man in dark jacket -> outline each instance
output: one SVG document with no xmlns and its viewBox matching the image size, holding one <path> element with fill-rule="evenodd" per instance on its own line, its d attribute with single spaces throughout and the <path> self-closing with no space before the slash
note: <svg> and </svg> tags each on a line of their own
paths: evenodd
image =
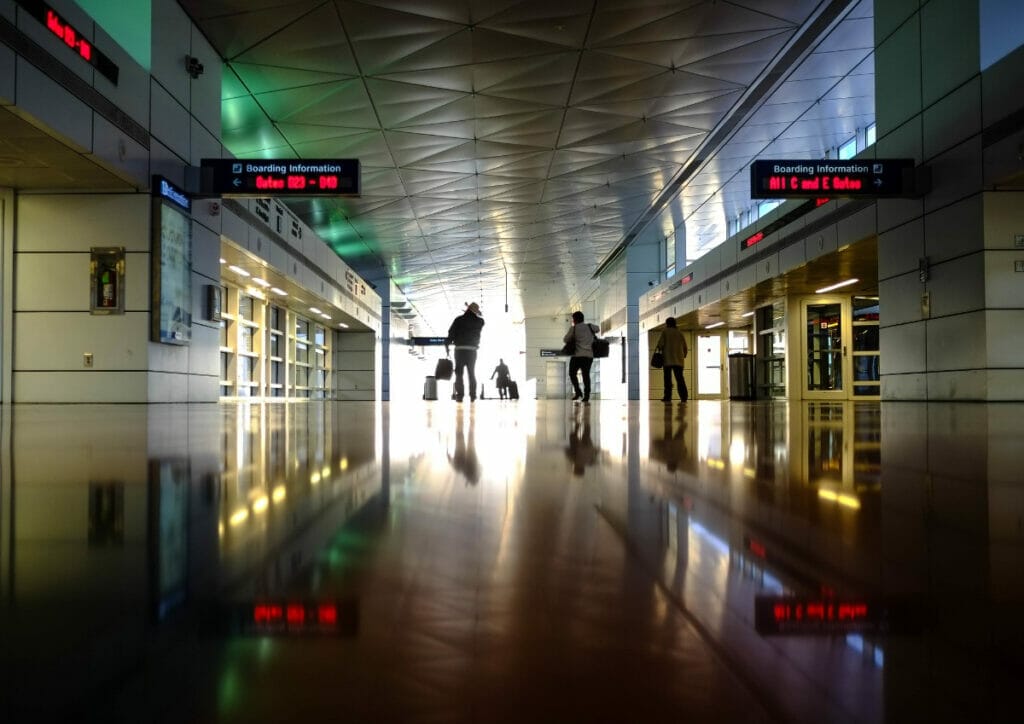
<svg viewBox="0 0 1024 724">
<path fill-rule="evenodd" d="M 454 359 L 455 368 L 454 375 L 454 390 L 453 399 L 460 402 L 464 399 L 463 369 L 468 370 L 470 402 L 475 401 L 477 390 L 475 366 L 482 328 L 484 323 L 477 303 L 470 303 L 463 314 L 455 318 L 450 327 L 445 342 L 446 354 L 451 344 L 455 346 Z"/>
</svg>

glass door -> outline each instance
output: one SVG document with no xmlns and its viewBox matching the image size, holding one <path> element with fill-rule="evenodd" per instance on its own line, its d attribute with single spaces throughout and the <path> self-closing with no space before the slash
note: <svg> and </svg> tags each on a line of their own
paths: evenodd
<svg viewBox="0 0 1024 724">
<path fill-rule="evenodd" d="M 806 363 L 804 367 L 804 399 L 845 399 L 849 397 L 850 366 L 848 353 L 849 327 L 849 300 L 834 298 L 817 298 L 803 303 L 803 317 L 804 329 L 803 344 Z"/>
<path fill-rule="evenodd" d="M 696 361 L 697 369 L 697 395 L 701 397 L 720 397 L 723 392 L 723 353 L 722 336 L 719 334 L 697 335 L 697 357 Z"/>
</svg>

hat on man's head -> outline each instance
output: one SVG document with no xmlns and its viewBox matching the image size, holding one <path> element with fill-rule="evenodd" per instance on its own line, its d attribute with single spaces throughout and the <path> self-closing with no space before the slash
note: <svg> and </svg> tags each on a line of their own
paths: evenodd
<svg viewBox="0 0 1024 724">
<path fill-rule="evenodd" d="M 473 302 L 468 304 L 467 307 L 468 311 L 469 311 L 476 315 L 480 315 L 480 309 L 477 303 Z"/>
</svg>

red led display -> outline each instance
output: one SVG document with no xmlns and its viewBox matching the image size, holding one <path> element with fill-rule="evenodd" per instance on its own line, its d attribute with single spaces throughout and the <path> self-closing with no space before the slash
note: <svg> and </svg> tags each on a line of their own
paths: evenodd
<svg viewBox="0 0 1024 724">
<path fill-rule="evenodd" d="M 693 278 L 692 272 L 682 277 L 680 281 L 682 285 L 683 284 L 687 284 L 691 282 L 692 282 Z"/>
<path fill-rule="evenodd" d="M 232 610 L 232 627 L 246 633 L 261 635 L 282 635 L 286 636 L 323 635 L 334 636 L 355 634 L 358 624 L 358 604 L 353 601 L 310 602 L 306 601 L 261 601 Z"/>
<path fill-rule="evenodd" d="M 757 160 L 751 166 L 751 199 L 779 199 L 798 198 L 819 199 L 823 196 L 853 198 L 910 197 L 915 195 L 914 174 L 914 162 L 910 159 L 825 160 Z"/>
<path fill-rule="evenodd" d="M 766 237 L 763 231 L 755 234 L 747 238 L 743 243 L 742 248 L 749 248 L 755 245 Z"/>
<path fill-rule="evenodd" d="M 268 160 L 204 159 L 201 163 L 201 192 L 208 195 L 235 196 L 358 196 L 360 192 L 360 170 L 359 161 L 355 159 L 290 159 Z"/>
<path fill-rule="evenodd" d="M 748 550 L 754 555 L 760 558 L 766 558 L 766 549 L 763 544 L 756 540 L 750 539 L 748 542 Z"/>
<path fill-rule="evenodd" d="M 119 68 L 66 20 L 59 12 L 40 0 L 16 0 L 17 4 L 24 8 L 26 12 L 40 22 L 83 60 L 91 65 L 102 75 L 116 85 L 119 77 Z"/>
</svg>

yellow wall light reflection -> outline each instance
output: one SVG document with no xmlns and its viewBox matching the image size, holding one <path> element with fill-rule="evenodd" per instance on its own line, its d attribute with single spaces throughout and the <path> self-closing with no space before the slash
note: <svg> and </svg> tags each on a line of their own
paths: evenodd
<svg viewBox="0 0 1024 724">
<path fill-rule="evenodd" d="M 260 497 L 253 501 L 252 506 L 253 512 L 257 514 L 264 512 L 268 508 L 269 502 L 268 498 L 265 495 Z"/>
<path fill-rule="evenodd" d="M 310 482 L 312 485 L 316 485 L 320 483 L 322 478 L 320 473 L 314 472 L 310 478 Z"/>
<path fill-rule="evenodd" d="M 339 466 L 340 470 L 345 472 L 348 468 L 349 464 L 347 457 L 343 457 L 340 461 Z"/>
<path fill-rule="evenodd" d="M 231 515 L 229 522 L 231 526 L 236 526 L 246 521 L 249 517 L 249 513 L 247 509 L 240 509 Z"/>
<path fill-rule="evenodd" d="M 823 489 L 819 489 L 818 494 L 819 498 L 840 504 L 846 507 L 857 510 L 861 507 L 860 500 L 853 496 L 845 494 L 841 494 L 831 490 Z"/>
<path fill-rule="evenodd" d="M 284 486 L 276 486 L 272 492 L 272 498 L 275 503 L 278 503 L 285 499 L 286 495 L 286 490 Z"/>
</svg>

